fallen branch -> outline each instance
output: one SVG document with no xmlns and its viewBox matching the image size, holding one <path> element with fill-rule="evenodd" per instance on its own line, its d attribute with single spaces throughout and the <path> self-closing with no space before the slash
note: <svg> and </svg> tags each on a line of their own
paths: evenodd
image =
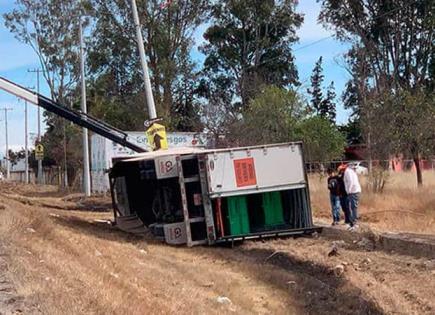
<svg viewBox="0 0 435 315">
<path fill-rule="evenodd" d="M 264 261 L 265 262 L 266 262 L 270 259 L 276 255 L 282 253 L 280 254 L 284 254 L 284 252 L 282 251 L 275 251 L 275 252 L 268 256 Z"/>
</svg>

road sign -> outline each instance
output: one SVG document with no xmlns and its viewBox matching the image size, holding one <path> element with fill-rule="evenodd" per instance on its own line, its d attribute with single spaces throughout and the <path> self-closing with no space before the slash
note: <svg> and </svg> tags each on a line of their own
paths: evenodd
<svg viewBox="0 0 435 315">
<path fill-rule="evenodd" d="M 153 151 L 160 150 L 164 150 L 168 149 L 167 138 L 165 128 L 164 126 L 156 123 L 154 123 L 147 129 L 146 133 L 148 140 L 148 142 L 151 147 Z"/>
<path fill-rule="evenodd" d="M 44 156 L 44 148 L 42 144 L 37 144 L 35 147 L 35 159 L 38 160 L 43 160 Z"/>
</svg>

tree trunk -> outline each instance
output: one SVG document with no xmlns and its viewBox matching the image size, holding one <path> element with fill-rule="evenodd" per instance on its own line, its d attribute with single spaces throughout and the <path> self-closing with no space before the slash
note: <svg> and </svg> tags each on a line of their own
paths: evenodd
<svg viewBox="0 0 435 315">
<path fill-rule="evenodd" d="M 420 157 L 418 153 L 413 159 L 416 168 L 417 182 L 417 183 L 419 187 L 423 186 L 423 182 L 422 173 L 420 162 Z"/>
</svg>

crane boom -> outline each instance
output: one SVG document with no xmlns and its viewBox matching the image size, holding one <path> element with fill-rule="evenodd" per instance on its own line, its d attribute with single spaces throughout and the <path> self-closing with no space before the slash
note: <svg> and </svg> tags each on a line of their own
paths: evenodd
<svg viewBox="0 0 435 315">
<path fill-rule="evenodd" d="M 129 141 L 127 133 L 112 126 L 89 115 L 73 110 L 61 105 L 46 97 L 37 93 L 35 93 L 25 88 L 2 77 L 0 77 L 0 89 L 1 89 L 7 92 L 34 104 L 71 122 L 94 132 L 121 145 L 139 153 L 147 151 L 145 149 Z"/>
</svg>

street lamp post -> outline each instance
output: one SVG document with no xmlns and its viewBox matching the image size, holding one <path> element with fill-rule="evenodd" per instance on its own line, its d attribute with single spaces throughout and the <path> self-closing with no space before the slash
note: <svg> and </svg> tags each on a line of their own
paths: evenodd
<svg viewBox="0 0 435 315">
<path fill-rule="evenodd" d="M 143 40 L 138 12 L 136 2 L 136 0 L 131 0 L 133 15 L 134 22 L 136 31 L 137 43 L 139 51 L 140 57 L 143 73 L 143 77 L 145 85 L 145 93 L 148 110 L 149 115 L 149 119 L 153 119 L 157 118 L 157 115 L 154 102 L 149 75 L 147 62 L 145 57 L 145 53 Z"/>
<path fill-rule="evenodd" d="M 90 176 L 89 161 L 89 153 L 88 132 L 87 128 L 82 128 L 83 136 L 83 173 L 84 193 L 88 198 L 91 194 Z M 81 101 L 81 109 L 86 116 L 87 112 L 86 93 L 85 70 L 84 50 L 83 35 L 83 31 L 82 18 L 80 17 L 79 27 L 80 47 L 80 57 L 81 79 L 81 90 L 82 94 Z"/>
</svg>

